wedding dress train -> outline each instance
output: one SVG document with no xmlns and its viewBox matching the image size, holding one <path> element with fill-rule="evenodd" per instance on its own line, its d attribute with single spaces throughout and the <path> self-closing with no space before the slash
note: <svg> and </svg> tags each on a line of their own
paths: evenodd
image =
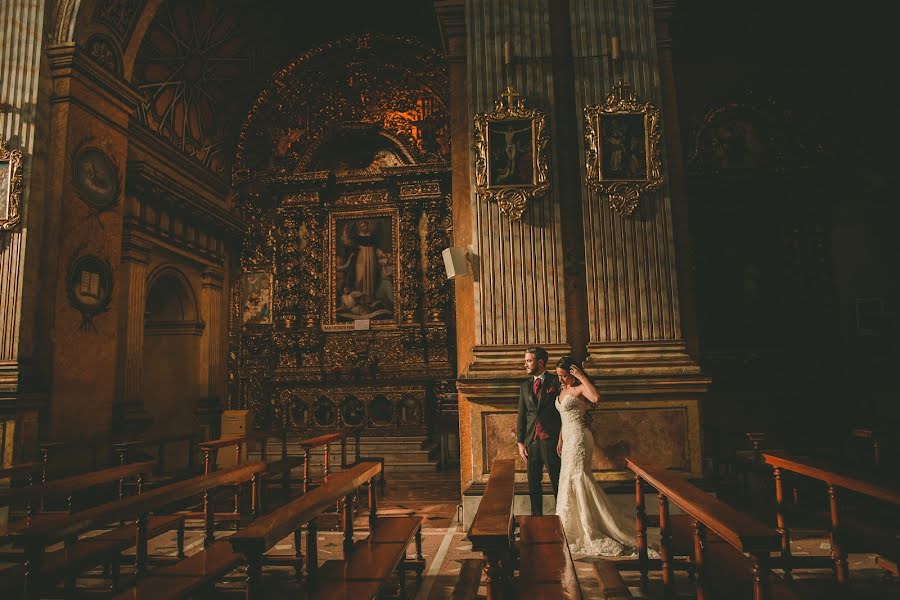
<svg viewBox="0 0 900 600">
<path fill-rule="evenodd" d="M 556 512 L 561 520 L 572 554 L 599 556 L 618 556 L 632 553 L 638 544 L 634 534 L 634 521 L 626 518 L 612 503 L 593 477 L 591 471 L 591 463 L 594 447 L 593 437 L 584 426 L 584 415 L 588 408 L 588 403 L 568 393 L 557 398 L 556 406 L 561 415 L 563 443 Z"/>
</svg>

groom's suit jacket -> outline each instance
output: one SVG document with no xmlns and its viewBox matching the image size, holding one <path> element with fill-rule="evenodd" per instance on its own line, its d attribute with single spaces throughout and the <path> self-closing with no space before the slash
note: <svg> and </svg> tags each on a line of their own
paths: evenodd
<svg viewBox="0 0 900 600">
<path fill-rule="evenodd" d="M 539 417 L 543 428 L 553 440 L 558 440 L 561 428 L 561 416 L 555 405 L 560 389 L 560 384 L 557 376 L 546 371 L 536 402 L 533 393 L 533 377 L 529 378 L 521 384 L 519 397 L 518 412 L 517 441 L 526 444 L 531 441 L 534 434 L 535 422 Z"/>
</svg>

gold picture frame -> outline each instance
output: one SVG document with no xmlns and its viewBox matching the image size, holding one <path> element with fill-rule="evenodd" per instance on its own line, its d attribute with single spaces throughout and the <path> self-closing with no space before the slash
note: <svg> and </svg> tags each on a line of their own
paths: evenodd
<svg viewBox="0 0 900 600">
<path fill-rule="evenodd" d="M 496 102 L 494 111 L 475 115 L 475 165 L 476 193 L 484 199 L 497 202 L 502 213 L 512 220 L 520 220 L 530 201 L 546 194 L 550 187 L 548 175 L 549 168 L 547 148 L 549 140 L 546 130 L 546 116 L 539 110 L 525 108 L 525 101 L 509 86 Z"/>
<path fill-rule="evenodd" d="M 21 151 L 9 149 L 6 145 L 4 138 L 0 137 L 0 231 L 11 231 L 17 227 L 21 217 L 22 183 L 23 179 L 22 170 L 23 157 Z"/>
<path fill-rule="evenodd" d="M 395 208 L 373 209 L 331 212 L 328 216 L 327 241 L 328 270 L 326 306 L 327 323 L 322 324 L 322 331 L 336 331 L 355 330 L 357 321 L 368 321 L 370 329 L 387 329 L 399 326 L 400 272 L 400 236 L 399 211 Z M 416 235 L 416 232 L 404 232 L 405 235 Z"/>
<path fill-rule="evenodd" d="M 625 82 L 620 81 L 606 98 L 604 104 L 584 107 L 587 183 L 592 190 L 608 196 L 611 209 L 629 217 L 637 207 L 641 194 L 659 189 L 663 182 L 661 163 L 661 110 L 655 104 L 641 101 Z"/>
</svg>

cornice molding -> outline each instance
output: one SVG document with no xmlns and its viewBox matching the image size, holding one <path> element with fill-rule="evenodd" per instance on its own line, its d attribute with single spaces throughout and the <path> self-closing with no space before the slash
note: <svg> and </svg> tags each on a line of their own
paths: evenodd
<svg viewBox="0 0 900 600">
<path fill-rule="evenodd" d="M 56 80 L 76 76 L 81 77 L 94 84 L 93 89 L 121 108 L 123 112 L 130 115 L 134 114 L 142 99 L 140 93 L 130 84 L 104 68 L 72 42 L 48 47 L 46 51 L 51 77 Z M 58 86 L 54 87 L 53 103 L 73 101 L 70 85 Z"/>
<path fill-rule="evenodd" d="M 146 162 L 140 161 L 129 161 L 126 170 L 126 193 L 143 201 L 187 213 L 201 224 L 219 231 L 227 237 L 235 237 L 243 234 L 246 226 L 243 220 L 236 215 L 227 211 L 217 203 L 176 182 Z"/>
</svg>

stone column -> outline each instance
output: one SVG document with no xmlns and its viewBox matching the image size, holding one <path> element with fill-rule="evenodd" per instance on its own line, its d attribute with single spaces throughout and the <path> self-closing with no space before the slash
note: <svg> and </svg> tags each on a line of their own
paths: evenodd
<svg viewBox="0 0 900 600">
<path fill-rule="evenodd" d="M 124 239 L 122 251 L 122 271 L 120 295 L 123 309 L 120 314 L 120 330 L 123 334 L 120 340 L 120 376 L 121 380 L 118 397 L 115 407 L 114 420 L 118 427 L 132 434 L 140 433 L 148 427 L 151 419 L 144 406 L 142 396 L 142 376 L 148 268 L 153 247 L 151 242 L 132 235 Z"/>
</svg>

